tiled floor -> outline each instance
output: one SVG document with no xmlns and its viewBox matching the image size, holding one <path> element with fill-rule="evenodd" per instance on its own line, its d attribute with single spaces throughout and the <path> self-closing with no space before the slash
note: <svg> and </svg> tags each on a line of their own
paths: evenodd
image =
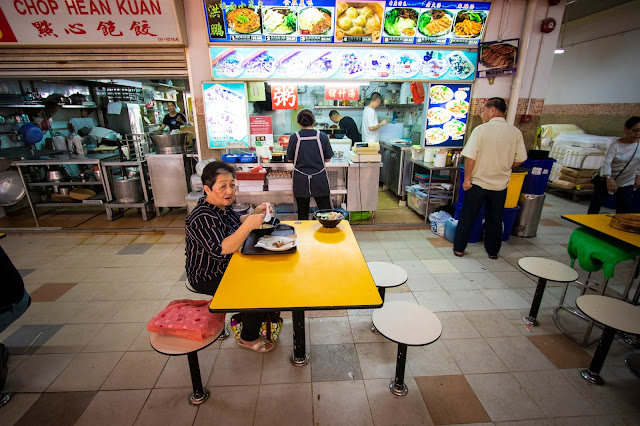
<svg viewBox="0 0 640 426">
<path fill-rule="evenodd" d="M 635 350 L 616 338 L 604 367 L 605 387 L 590 386 L 579 376 L 579 369 L 587 366 L 596 347 L 581 348 L 559 333 L 550 317 L 551 307 L 556 305 L 562 287 L 550 282 L 544 295 L 539 327 L 529 330 L 521 320 L 531 301 L 536 282 L 516 266 L 520 256 L 545 256 L 568 264 L 565 245 L 574 226 L 559 218 L 562 213 L 584 213 L 586 206 L 549 195 L 537 237 L 526 239 L 513 238 L 503 245 L 500 260 L 489 260 L 480 244 L 471 244 L 464 259 L 453 257 L 450 244 L 426 230 L 355 231 L 365 259 L 394 262 L 409 272 L 407 284 L 387 290 L 386 300 L 405 300 L 424 305 L 435 312 L 444 325 L 442 338 L 428 347 L 409 347 L 406 376 L 409 393 L 404 397 L 394 397 L 387 388 L 395 371 L 396 345 L 369 331 L 371 310 L 309 312 L 307 323 L 310 365 L 297 369 L 287 361 L 292 349 L 291 319 L 286 315 L 284 330 L 276 350 L 265 355 L 240 350 L 230 338 L 199 352 L 201 375 L 212 397 L 198 408 L 187 404 L 190 384 L 186 358 L 162 356 L 151 349 L 145 325 L 148 319 L 174 299 L 195 297 L 184 286 L 184 236 L 180 234 L 10 235 L 0 242 L 21 272 L 34 301 L 28 312 L 0 335 L 11 352 L 6 390 L 15 393 L 9 404 L 0 409 L 0 424 L 112 425 L 291 424 L 492 424 L 555 425 L 576 424 L 640 424 L 640 380 L 627 370 L 623 359 Z M 619 288 L 631 271 L 630 264 L 618 266 L 612 288 Z M 580 322 L 568 325 L 580 331 Z"/>
</svg>

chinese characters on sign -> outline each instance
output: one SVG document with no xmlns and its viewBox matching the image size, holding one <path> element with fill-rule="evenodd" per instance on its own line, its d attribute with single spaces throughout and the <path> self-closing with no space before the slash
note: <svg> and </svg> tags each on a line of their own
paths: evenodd
<svg viewBox="0 0 640 426">
<path fill-rule="evenodd" d="M 359 85 L 346 85 L 342 84 L 340 85 L 325 85 L 325 100 L 359 100 Z"/>
<path fill-rule="evenodd" d="M 292 109 L 294 110 L 298 108 L 298 100 L 297 85 L 290 85 L 274 84 L 271 85 L 272 91 L 272 107 L 274 110 L 279 109 Z"/>
<path fill-rule="evenodd" d="M 221 0 L 204 0 L 205 14 L 207 26 L 209 34 L 209 39 L 212 40 L 218 39 L 225 40 L 227 36 Z"/>
<path fill-rule="evenodd" d="M 109 43 L 109 42 L 146 44 L 155 43 L 182 43 L 182 36 L 173 0 L 15 0 L 0 2 L 0 43 L 37 44 L 68 44 Z"/>
</svg>

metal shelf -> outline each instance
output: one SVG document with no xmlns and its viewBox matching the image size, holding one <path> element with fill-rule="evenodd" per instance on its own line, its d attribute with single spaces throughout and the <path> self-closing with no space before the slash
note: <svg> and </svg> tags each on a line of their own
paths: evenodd
<svg viewBox="0 0 640 426">
<path fill-rule="evenodd" d="M 103 200 L 90 200 L 94 202 L 86 203 L 81 201 L 67 202 L 53 202 L 37 203 L 33 206 L 38 208 L 45 207 L 76 207 L 81 206 L 85 207 L 90 206 L 101 206 L 105 203 L 101 202 L 99 203 L 97 202 Z"/>
<path fill-rule="evenodd" d="M 159 88 L 165 89 L 168 90 L 182 90 L 184 89 L 175 86 L 162 83 L 158 83 L 156 86 Z"/>
<path fill-rule="evenodd" d="M 291 190 L 273 190 L 269 191 L 236 191 L 236 195 L 257 196 L 268 194 L 276 194 L 289 195 L 293 195 L 293 191 Z"/>
<path fill-rule="evenodd" d="M 97 105 L 96 104 L 86 105 L 75 105 L 61 104 L 57 104 L 59 105 L 63 108 L 68 109 L 96 109 L 97 107 Z"/>
<path fill-rule="evenodd" d="M 62 182 L 32 182 L 28 184 L 31 187 L 36 187 L 57 186 L 87 186 L 102 185 L 102 181 L 97 181 L 75 182 L 64 181 Z"/>
<path fill-rule="evenodd" d="M 45 108 L 45 106 L 43 105 L 37 104 L 39 105 L 27 104 L 13 104 L 9 105 L 0 105 L 0 108 L 6 108 L 4 107 L 13 108 Z"/>
<path fill-rule="evenodd" d="M 178 101 L 173 99 L 157 98 L 153 98 L 153 101 L 160 102 L 176 102 Z"/>
<path fill-rule="evenodd" d="M 147 202 L 146 201 L 135 203 L 119 203 L 116 201 L 111 201 L 107 203 L 105 203 L 106 205 L 112 208 L 143 208 L 147 205 L 151 203 L 153 200 L 151 200 Z"/>
</svg>

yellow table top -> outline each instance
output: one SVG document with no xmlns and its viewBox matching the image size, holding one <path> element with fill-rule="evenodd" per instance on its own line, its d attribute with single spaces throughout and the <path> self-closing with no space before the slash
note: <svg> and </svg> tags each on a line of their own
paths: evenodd
<svg viewBox="0 0 640 426">
<path fill-rule="evenodd" d="M 610 222 L 613 215 L 611 214 L 581 214 L 577 215 L 562 215 L 562 218 L 572 222 L 604 234 L 608 236 L 632 245 L 636 247 L 640 247 L 640 234 L 637 234 L 616 229 L 610 226 Z"/>
<path fill-rule="evenodd" d="M 298 309 L 339 309 L 361 307 L 368 308 L 381 307 L 382 301 L 349 223 L 343 220 L 336 228 L 330 229 L 324 228 L 318 221 L 289 221 L 284 223 L 295 227 L 298 243 L 296 252 L 288 254 L 258 255 L 244 255 L 238 252 L 233 255 L 216 293 L 210 304 L 210 310 L 214 312 L 226 312 L 255 309 L 285 310 Z"/>
</svg>

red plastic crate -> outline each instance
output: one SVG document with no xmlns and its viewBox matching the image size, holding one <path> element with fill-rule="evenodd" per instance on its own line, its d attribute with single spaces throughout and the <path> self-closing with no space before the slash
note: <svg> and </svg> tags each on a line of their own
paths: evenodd
<svg viewBox="0 0 640 426">
<path fill-rule="evenodd" d="M 264 170 L 260 172 L 249 172 L 237 171 L 236 174 L 236 179 L 239 180 L 253 180 L 257 181 L 264 180 L 265 177 L 268 171 Z"/>
</svg>

